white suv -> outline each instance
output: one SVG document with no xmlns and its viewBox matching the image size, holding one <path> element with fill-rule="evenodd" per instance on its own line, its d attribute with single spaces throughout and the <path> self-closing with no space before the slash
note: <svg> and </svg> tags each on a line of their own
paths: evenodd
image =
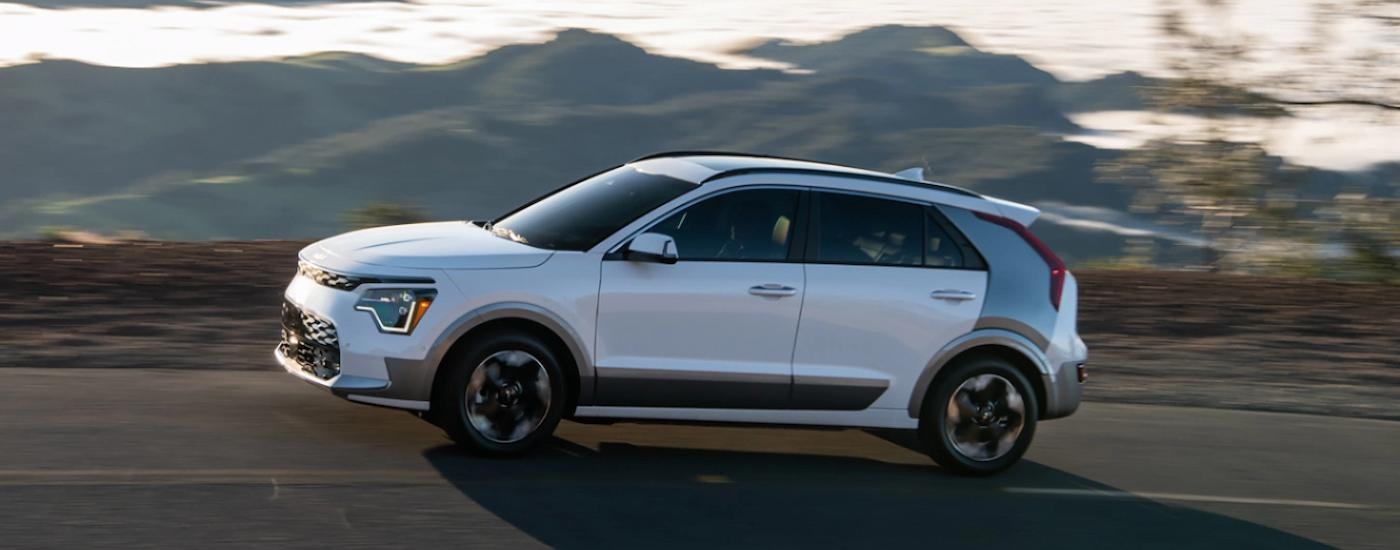
<svg viewBox="0 0 1400 550">
<path fill-rule="evenodd" d="M 419 411 L 464 446 L 489 455 L 516 454 L 549 437 L 561 418 L 645 419 L 917 429 L 935 461 L 955 472 L 986 475 L 1016 463 L 1032 439 L 1037 420 L 1069 416 L 1079 405 L 1086 349 L 1076 330 L 1077 285 L 1060 260 L 1025 228 L 1039 213 L 1030 207 L 923 180 L 918 170 L 890 174 L 813 162 L 752 155 L 684 152 L 652 155 L 580 180 L 489 222 L 430 223 L 361 230 L 321 241 L 301 250 L 298 273 L 285 292 L 282 339 L 275 357 L 288 372 L 352 401 Z"/>
</svg>

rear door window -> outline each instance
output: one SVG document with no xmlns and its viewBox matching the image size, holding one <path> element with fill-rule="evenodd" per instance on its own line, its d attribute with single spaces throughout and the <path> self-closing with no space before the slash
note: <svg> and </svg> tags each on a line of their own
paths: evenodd
<svg viewBox="0 0 1400 550">
<path fill-rule="evenodd" d="M 811 263 L 862 265 L 917 266 L 951 269 L 986 269 L 984 260 L 967 239 L 935 207 L 896 200 L 829 192 L 813 194 L 812 236 L 808 240 L 806 259 Z"/>
<path fill-rule="evenodd" d="M 917 204 L 863 196 L 832 193 L 817 193 L 815 197 L 815 230 L 808 253 L 809 262 L 861 265 L 918 266 L 924 265 L 925 245 L 925 208 Z"/>
</svg>

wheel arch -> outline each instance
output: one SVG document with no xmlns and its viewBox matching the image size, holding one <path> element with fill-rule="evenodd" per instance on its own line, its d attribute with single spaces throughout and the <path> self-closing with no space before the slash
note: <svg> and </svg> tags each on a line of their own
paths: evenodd
<svg viewBox="0 0 1400 550">
<path fill-rule="evenodd" d="M 1046 411 L 1050 410 L 1047 378 L 1053 376 L 1047 360 L 1037 346 L 1029 339 L 1017 333 L 1001 329 L 981 329 L 963 336 L 946 345 L 925 367 L 916 383 L 908 405 L 908 412 L 911 418 L 919 418 L 925 398 L 929 390 L 939 382 L 947 371 L 944 367 L 964 358 L 980 355 L 991 355 L 1008 361 L 1026 377 L 1032 387 L 1037 399 L 1037 414 L 1043 417 Z"/>
<path fill-rule="evenodd" d="M 430 392 L 435 392 L 443 371 L 442 366 L 476 337 L 495 330 L 518 330 L 538 337 L 545 341 L 566 365 L 562 365 L 571 390 L 566 417 L 577 405 L 591 403 L 594 386 L 593 368 L 582 339 L 569 325 L 553 313 L 541 307 L 525 303 L 498 303 L 473 310 L 454 323 L 434 344 L 426 362 L 433 370 Z"/>
</svg>

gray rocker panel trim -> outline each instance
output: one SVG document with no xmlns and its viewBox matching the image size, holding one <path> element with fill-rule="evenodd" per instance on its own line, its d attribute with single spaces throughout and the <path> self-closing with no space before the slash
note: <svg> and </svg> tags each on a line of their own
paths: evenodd
<svg viewBox="0 0 1400 550">
<path fill-rule="evenodd" d="M 683 408 L 838 410 L 862 410 L 867 408 L 887 390 L 889 381 L 810 376 L 799 376 L 794 379 L 787 374 L 724 373 L 649 369 L 620 369 L 598 368 L 598 387 L 594 405 L 605 406 Z"/>
<path fill-rule="evenodd" d="M 651 369 L 618 369 L 600 368 L 594 405 L 606 406 L 681 408 L 845 410 L 864 410 L 888 389 L 888 381 L 806 376 L 799 376 L 795 380 L 787 374 L 724 373 Z"/>
<path fill-rule="evenodd" d="M 593 405 L 606 406 L 685 408 L 786 409 L 791 379 L 787 372 L 781 375 L 758 373 L 721 373 L 651 369 L 600 368 L 598 372 L 597 391 Z"/>
<path fill-rule="evenodd" d="M 1047 391 L 1045 407 L 1047 411 L 1057 410 L 1055 387 L 1053 383 L 1055 375 L 1039 347 L 1028 338 L 1015 332 L 998 328 L 986 328 L 973 331 L 951 342 L 938 352 L 926 366 L 917 381 L 908 405 L 908 413 L 911 418 L 918 418 L 926 395 L 934 378 L 948 362 L 963 352 L 980 346 L 995 345 L 1012 349 L 1030 359 L 1040 373 Z"/>
<path fill-rule="evenodd" d="M 888 380 L 859 379 L 805 375 L 797 375 L 793 377 L 792 400 L 788 408 L 802 410 L 864 410 L 876 401 L 889 387 Z"/>
</svg>

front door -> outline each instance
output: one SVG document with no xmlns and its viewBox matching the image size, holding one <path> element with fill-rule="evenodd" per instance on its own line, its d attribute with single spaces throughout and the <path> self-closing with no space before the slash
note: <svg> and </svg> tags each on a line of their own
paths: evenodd
<svg viewBox="0 0 1400 550">
<path fill-rule="evenodd" d="M 725 408 L 786 408 L 792 378 L 791 361 L 805 283 L 804 271 L 793 248 L 801 191 L 793 189 L 762 188 L 727 191 L 690 204 L 646 230 L 674 237 L 679 260 L 673 265 L 608 258 L 602 262 L 596 348 L 597 404 L 611 406 Z"/>
</svg>

